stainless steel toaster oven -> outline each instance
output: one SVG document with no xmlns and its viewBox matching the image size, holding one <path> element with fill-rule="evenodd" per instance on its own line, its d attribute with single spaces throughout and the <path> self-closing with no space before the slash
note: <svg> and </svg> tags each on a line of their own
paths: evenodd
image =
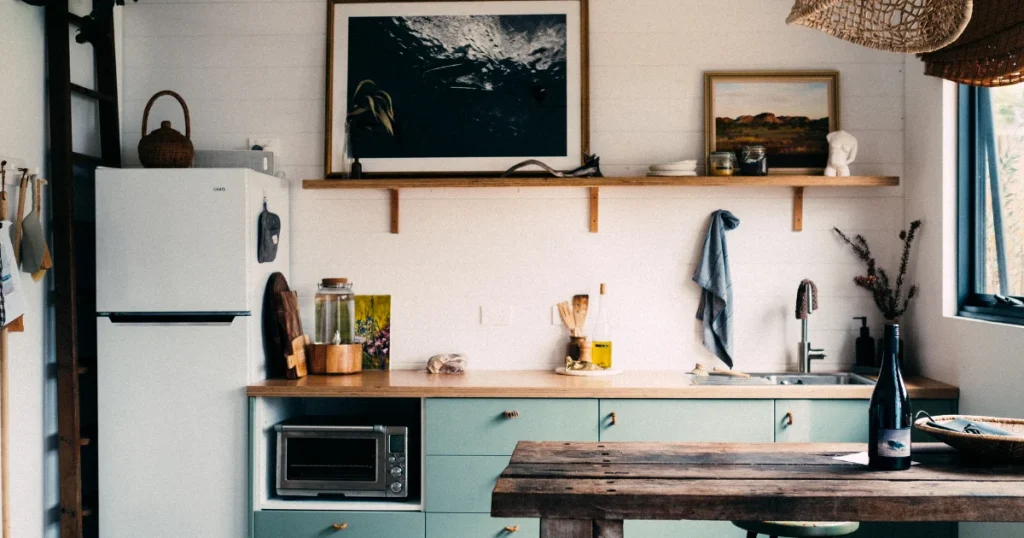
<svg viewBox="0 0 1024 538">
<path fill-rule="evenodd" d="M 276 491 L 279 496 L 307 496 L 336 495 L 352 497 L 375 497 L 404 498 L 408 496 L 409 452 L 408 428 L 403 426 L 353 426 L 326 424 L 308 424 L 288 422 L 276 425 L 277 444 L 276 467 Z"/>
</svg>

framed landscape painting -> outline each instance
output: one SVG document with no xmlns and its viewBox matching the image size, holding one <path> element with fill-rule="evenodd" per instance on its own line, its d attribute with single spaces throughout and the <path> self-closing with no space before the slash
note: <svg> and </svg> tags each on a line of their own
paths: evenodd
<svg viewBox="0 0 1024 538">
<path fill-rule="evenodd" d="M 715 151 L 731 151 L 738 155 L 744 145 L 762 145 L 766 147 L 769 172 L 775 174 L 821 174 L 827 164 L 828 150 L 827 134 L 839 129 L 839 76 L 837 71 L 755 71 L 751 72 L 705 72 L 705 138 L 707 155 Z"/>
<path fill-rule="evenodd" d="M 396 175 L 434 175 L 502 172 L 525 159 L 538 159 L 559 170 L 580 167 L 588 144 L 586 0 L 480 0 L 388 2 L 377 0 L 329 0 L 326 169 L 329 177 L 340 177 L 347 158 L 358 158 L 365 174 Z"/>
</svg>

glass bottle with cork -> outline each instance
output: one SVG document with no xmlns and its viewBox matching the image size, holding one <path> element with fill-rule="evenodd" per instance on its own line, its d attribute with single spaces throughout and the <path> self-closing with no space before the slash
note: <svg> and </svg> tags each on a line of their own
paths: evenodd
<svg viewBox="0 0 1024 538">
<path fill-rule="evenodd" d="M 611 368 L 612 364 L 612 345 L 611 326 L 608 320 L 608 300 L 606 296 L 606 284 L 601 282 L 600 289 L 600 294 L 598 304 L 598 313 L 594 327 L 594 331 L 592 337 L 592 352 L 591 359 L 594 365 L 604 368 Z"/>
</svg>

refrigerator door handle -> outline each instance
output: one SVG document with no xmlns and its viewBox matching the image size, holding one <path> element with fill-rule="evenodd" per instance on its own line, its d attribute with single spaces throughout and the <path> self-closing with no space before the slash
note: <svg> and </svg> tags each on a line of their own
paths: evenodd
<svg viewBox="0 0 1024 538">
<path fill-rule="evenodd" d="M 118 324 L 231 324 L 236 317 L 249 316 L 249 312 L 217 312 L 187 313 L 165 312 L 163 313 L 101 313 L 100 316 L 109 318 L 111 323 Z"/>
</svg>

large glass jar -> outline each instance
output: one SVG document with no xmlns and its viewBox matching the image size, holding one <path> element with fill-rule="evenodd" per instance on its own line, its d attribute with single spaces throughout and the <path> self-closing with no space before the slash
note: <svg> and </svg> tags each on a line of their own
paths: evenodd
<svg viewBox="0 0 1024 538">
<path fill-rule="evenodd" d="M 355 337 L 355 295 L 351 284 L 347 278 L 325 278 L 320 282 L 315 298 L 315 319 L 314 344 L 353 344 Z"/>
</svg>

